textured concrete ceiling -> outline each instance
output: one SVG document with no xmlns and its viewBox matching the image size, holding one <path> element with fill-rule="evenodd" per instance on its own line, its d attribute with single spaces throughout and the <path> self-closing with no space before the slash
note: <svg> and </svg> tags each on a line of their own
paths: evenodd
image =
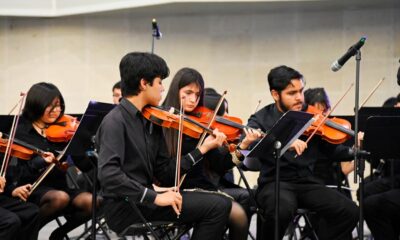
<svg viewBox="0 0 400 240">
<path fill-rule="evenodd" d="M 154 15 L 172 14 L 170 13 L 183 14 L 193 14 L 207 12 L 214 13 L 219 11 L 236 13 L 241 12 L 257 12 L 291 10 L 295 9 L 310 10 L 320 9 L 357 8 L 400 7 L 400 0 L 254 0 L 250 1 L 228 0 L 164 0 L 28 0 L 0 0 L 0 16 L 39 17 L 58 17 L 81 14 L 108 14 L 111 12 L 119 11 L 126 13 L 144 14 L 150 10 Z"/>
</svg>

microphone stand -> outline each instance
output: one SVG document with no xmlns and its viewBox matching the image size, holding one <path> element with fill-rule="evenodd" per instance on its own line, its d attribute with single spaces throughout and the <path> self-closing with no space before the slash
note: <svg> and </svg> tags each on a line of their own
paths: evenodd
<svg viewBox="0 0 400 240">
<path fill-rule="evenodd" d="M 365 160 L 359 155 L 360 151 L 360 147 L 358 143 L 358 135 L 359 127 L 358 123 L 359 115 L 359 91 L 360 73 L 361 51 L 357 49 L 355 60 L 356 58 L 356 62 L 355 97 L 355 105 L 354 110 L 355 108 L 354 135 L 354 162 L 355 166 L 354 183 L 358 183 L 358 176 L 359 178 L 359 227 L 358 231 L 359 239 L 363 239 L 364 235 L 363 231 L 364 231 L 363 225 L 364 219 L 363 211 L 364 191 L 364 176 Z"/>
</svg>

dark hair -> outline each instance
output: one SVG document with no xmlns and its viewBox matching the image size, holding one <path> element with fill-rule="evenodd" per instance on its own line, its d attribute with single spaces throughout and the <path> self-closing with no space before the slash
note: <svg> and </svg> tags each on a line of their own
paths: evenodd
<svg viewBox="0 0 400 240">
<path fill-rule="evenodd" d="M 397 104 L 398 100 L 398 99 L 395 98 L 397 97 L 391 97 L 386 100 L 385 101 L 382 106 L 383 107 L 393 107 Z"/>
<path fill-rule="evenodd" d="M 193 83 L 197 84 L 199 88 L 200 92 L 200 97 L 198 106 L 203 106 L 204 92 L 204 81 L 202 76 L 197 70 L 190 68 L 181 68 L 175 75 L 171 83 L 166 97 L 162 105 L 166 107 L 173 107 L 179 110 L 180 106 L 180 102 L 179 93 L 180 89 L 184 87 Z M 174 157 L 176 153 L 177 140 L 178 138 L 177 131 L 173 129 L 163 128 L 169 154 Z"/>
<path fill-rule="evenodd" d="M 113 86 L 112 91 L 114 91 L 116 89 L 121 89 L 121 81 L 116 82 Z"/>
<path fill-rule="evenodd" d="M 400 66 L 399 66 L 397 74 L 397 82 L 400 87 Z M 400 63 L 400 58 L 399 61 Z"/>
<path fill-rule="evenodd" d="M 199 101 L 198 106 L 204 106 L 204 81 L 202 76 L 197 70 L 190 68 L 181 68 L 175 75 L 171 83 L 166 97 L 162 105 L 168 107 L 173 107 L 179 110 L 180 104 L 179 91 L 184 87 L 193 83 L 195 83 L 199 87 L 200 93 L 200 97 Z"/>
<path fill-rule="evenodd" d="M 283 65 L 274 68 L 270 71 L 268 75 L 268 79 L 269 89 L 271 90 L 275 90 L 280 93 L 283 90 L 291 83 L 291 80 L 295 79 L 299 79 L 304 82 L 303 75 L 296 70 L 292 68 Z"/>
<path fill-rule="evenodd" d="M 32 122 L 36 121 L 42 117 L 47 107 L 51 104 L 54 99 L 58 97 L 60 100 L 60 104 L 61 108 L 60 117 L 64 114 L 65 109 L 65 105 L 63 97 L 59 90 L 54 84 L 50 83 L 40 82 L 41 83 L 34 84 L 29 90 L 27 94 L 24 108 L 22 114 L 25 118 Z"/>
<path fill-rule="evenodd" d="M 122 58 L 119 66 L 120 70 L 122 95 L 125 97 L 130 96 L 137 96 L 140 92 L 140 80 L 143 79 L 147 81 L 151 86 L 156 77 L 161 77 L 159 78 L 164 79 L 169 76 L 169 69 L 165 61 L 160 57 L 154 54 L 149 53 L 137 52 L 132 52 L 127 54 Z"/>
<path fill-rule="evenodd" d="M 204 106 L 212 110 L 213 110 L 216 108 L 219 101 L 221 97 L 221 93 L 220 95 L 215 89 L 211 88 L 205 88 L 204 90 L 205 94 L 204 95 Z M 224 99 L 223 103 L 219 109 L 217 113 L 217 115 L 221 116 L 224 115 L 225 111 L 227 112 L 228 109 L 227 108 L 228 103 L 226 99 Z M 225 105 L 226 103 L 226 107 Z"/>
<path fill-rule="evenodd" d="M 398 104 L 399 102 L 400 104 L 400 92 L 397 96 L 397 100 L 396 98 Z"/>
<path fill-rule="evenodd" d="M 305 103 L 308 104 L 313 105 L 316 103 L 320 103 L 325 105 L 327 109 L 330 109 L 331 107 L 329 99 L 327 94 L 324 88 L 309 88 L 311 89 L 307 89 L 304 93 Z"/>
</svg>

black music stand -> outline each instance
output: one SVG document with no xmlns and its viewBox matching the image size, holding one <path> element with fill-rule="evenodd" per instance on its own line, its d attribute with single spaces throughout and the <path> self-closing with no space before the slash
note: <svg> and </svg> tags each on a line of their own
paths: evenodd
<svg viewBox="0 0 400 240">
<path fill-rule="evenodd" d="M 111 104 L 93 101 L 90 101 L 86 110 L 82 117 L 78 128 L 73 137 L 69 143 L 65 152 L 65 155 L 71 155 L 75 165 L 82 171 L 86 171 L 93 169 L 92 201 L 92 224 L 91 239 L 96 239 L 96 217 L 97 181 L 97 154 L 94 145 L 94 137 L 105 115 L 115 107 L 115 105 Z"/>
<path fill-rule="evenodd" d="M 364 136 L 363 149 L 369 153 L 369 158 L 381 159 L 400 159 L 400 143 L 399 139 L 400 127 L 400 116 L 372 116 L 367 119 L 366 124 Z M 361 161 L 360 172 L 360 177 L 359 194 L 360 202 L 359 200 L 360 216 L 360 224 L 362 224 L 364 220 L 363 212 L 364 192 L 364 161 Z"/>
<path fill-rule="evenodd" d="M 279 119 L 267 133 L 247 155 L 246 157 L 250 157 L 261 158 L 267 154 L 274 152 L 276 168 L 275 191 L 275 239 L 278 240 L 279 236 L 279 210 L 280 166 L 280 158 L 287 150 L 290 146 L 313 122 L 313 115 L 308 113 L 297 111 L 288 111 Z"/>
<path fill-rule="evenodd" d="M 9 133 L 11 126 L 13 121 L 14 115 L 0 115 L 0 132 L 5 133 Z"/>
</svg>

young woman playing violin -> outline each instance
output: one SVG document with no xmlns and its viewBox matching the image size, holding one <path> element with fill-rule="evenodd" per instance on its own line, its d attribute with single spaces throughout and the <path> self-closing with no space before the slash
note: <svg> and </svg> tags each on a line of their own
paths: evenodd
<svg viewBox="0 0 400 240">
<path fill-rule="evenodd" d="M 65 106 L 63 96 L 54 84 L 41 82 L 33 85 L 29 90 L 27 94 L 26 101 L 16 134 L 16 138 L 27 143 L 35 146 L 47 152 L 42 155 L 36 155 L 30 160 L 18 160 L 18 167 L 21 171 L 17 182 L 20 187 L 16 187 L 12 192 L 13 197 L 18 197 L 25 201 L 29 201 L 38 205 L 40 209 L 40 227 L 42 227 L 60 214 L 65 213 L 67 217 L 67 222 L 52 233 L 49 239 L 61 239 L 71 230 L 88 220 L 91 212 L 91 199 L 92 197 L 90 193 L 68 187 L 66 180 L 66 171 L 55 167 L 32 193 L 21 185 L 34 183 L 50 164 L 56 162 L 57 151 L 61 151 L 66 146 L 67 142 L 54 142 L 47 139 L 49 133 L 45 133 L 48 128 L 64 115 Z M 67 212 L 64 210 L 71 210 Z"/>
<path fill-rule="evenodd" d="M 248 194 L 246 190 L 232 184 L 227 188 L 221 184 L 224 174 L 235 165 L 234 161 L 243 156 L 236 151 L 231 154 L 226 147 L 220 147 L 205 154 L 202 161 L 193 166 L 182 183 L 182 188 L 190 189 L 197 188 L 216 192 L 221 190 L 225 192 L 233 198 L 231 211 L 228 224 L 230 239 L 247 239 L 248 228 L 249 224 L 248 217 Z M 186 115 L 190 115 L 198 106 L 203 106 L 204 92 L 204 83 L 203 78 L 199 72 L 194 69 L 188 68 L 183 68 L 177 72 L 172 81 L 170 87 L 163 105 L 165 107 L 173 107 L 179 110 L 181 99 L 184 99 L 182 107 Z M 178 134 L 176 130 L 170 129 L 164 129 L 168 148 L 171 156 L 176 155 L 177 140 Z M 183 136 L 182 145 L 182 155 L 194 150 L 199 140 L 188 136 Z M 252 130 L 246 131 L 246 138 L 238 145 L 244 149 L 253 141 L 260 137 L 260 133 Z"/>
</svg>

